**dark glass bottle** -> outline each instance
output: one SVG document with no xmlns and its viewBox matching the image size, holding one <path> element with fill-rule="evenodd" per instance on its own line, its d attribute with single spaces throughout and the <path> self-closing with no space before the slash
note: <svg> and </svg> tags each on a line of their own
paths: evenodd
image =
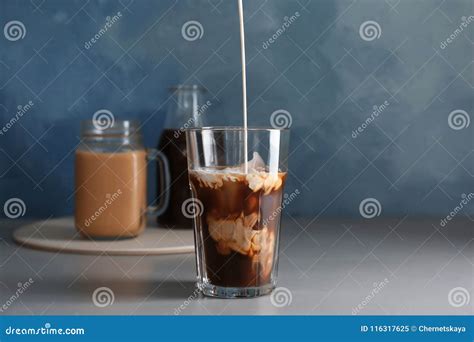
<svg viewBox="0 0 474 342">
<path fill-rule="evenodd" d="M 167 161 L 158 165 L 157 172 L 157 194 L 159 194 L 158 203 L 158 214 L 157 221 L 159 225 L 174 228 L 192 228 L 192 219 L 184 215 L 182 211 L 183 202 L 191 197 L 187 170 L 186 141 L 184 130 L 191 127 L 202 127 L 202 116 L 210 104 L 210 102 L 203 103 L 204 88 L 196 85 L 180 85 L 169 89 L 172 93 L 165 123 L 158 145 L 158 150 L 162 152 L 166 157 Z"/>
</svg>

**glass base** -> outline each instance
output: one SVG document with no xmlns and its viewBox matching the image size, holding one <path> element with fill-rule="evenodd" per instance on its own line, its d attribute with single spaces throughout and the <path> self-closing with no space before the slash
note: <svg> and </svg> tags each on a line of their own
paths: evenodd
<svg viewBox="0 0 474 342">
<path fill-rule="evenodd" d="M 198 283 L 198 288 L 200 288 L 202 292 L 205 296 L 220 298 L 250 298 L 262 296 L 266 295 L 272 292 L 275 287 L 273 284 L 269 284 L 258 287 L 241 287 L 237 288 L 233 287 L 227 287 L 215 286 L 208 283 Z"/>
</svg>

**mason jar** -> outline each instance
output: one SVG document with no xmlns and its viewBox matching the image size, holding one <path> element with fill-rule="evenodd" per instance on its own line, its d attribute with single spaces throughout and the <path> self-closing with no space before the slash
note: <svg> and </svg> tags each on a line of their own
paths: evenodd
<svg viewBox="0 0 474 342">
<path fill-rule="evenodd" d="M 159 161 L 162 168 L 167 169 L 165 161 L 156 150 L 149 150 L 145 149 L 139 127 L 139 123 L 135 121 L 115 121 L 111 115 L 105 119 L 81 122 L 81 141 L 75 153 L 75 225 L 77 229 L 85 238 L 103 238 L 108 239 L 136 237 L 146 228 L 147 212 L 152 212 L 157 210 L 147 206 L 147 161 L 151 159 Z"/>
</svg>

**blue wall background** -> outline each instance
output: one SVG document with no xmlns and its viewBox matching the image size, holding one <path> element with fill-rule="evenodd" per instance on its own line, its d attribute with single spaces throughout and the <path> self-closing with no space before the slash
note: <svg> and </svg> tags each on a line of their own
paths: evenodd
<svg viewBox="0 0 474 342">
<path fill-rule="evenodd" d="M 338 216 L 359 216 L 359 203 L 369 196 L 380 201 L 384 216 L 444 216 L 460 202 L 462 194 L 474 193 L 474 124 L 456 131 L 448 125 L 448 115 L 455 110 L 464 110 L 471 119 L 473 114 L 473 60 L 474 22 L 470 24 L 443 49 L 440 45 L 474 12 L 471 0 L 397 0 L 322 0 L 318 1 L 246 0 L 245 4 L 247 40 L 250 125 L 269 125 L 271 113 L 280 109 L 288 110 L 292 118 L 291 169 L 288 192 L 298 188 L 302 194 L 287 208 L 289 214 L 315 217 Z M 241 102 L 237 1 L 190 0 L 70 1 L 3 0 L 0 4 L 0 28 L 12 20 L 20 20 L 26 28 L 25 38 L 12 42 L 0 34 L 0 125 L 5 125 L 15 114 L 17 106 L 33 101 L 35 106 L 0 137 L 0 203 L 14 196 L 24 199 L 29 217 L 72 214 L 73 201 L 68 199 L 73 190 L 73 151 L 79 139 L 78 123 L 100 109 L 109 109 L 118 118 L 136 117 L 146 123 L 144 132 L 148 146 L 155 146 L 162 128 L 168 99 L 167 87 L 180 83 L 194 83 L 206 86 L 212 105 L 205 117 L 208 124 L 240 124 Z M 204 31 L 200 40 L 186 41 L 181 34 L 182 25 L 191 19 L 200 22 Z M 382 30 L 379 39 L 364 41 L 358 32 L 361 24 L 369 20 L 376 21 Z M 371 115 L 373 106 L 386 102 L 390 105 L 355 139 L 351 133 Z M 88 50 L 84 45 L 106 24 L 106 17 L 121 11 L 122 17 Z M 301 16 L 265 50 L 263 44 L 297 11 Z M 463 209 L 463 215 L 474 215 L 474 203 Z"/>
</svg>

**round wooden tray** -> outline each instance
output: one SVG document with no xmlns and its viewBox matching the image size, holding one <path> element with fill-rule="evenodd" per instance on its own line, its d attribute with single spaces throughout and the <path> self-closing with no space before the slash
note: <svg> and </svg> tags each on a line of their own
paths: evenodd
<svg viewBox="0 0 474 342">
<path fill-rule="evenodd" d="M 72 217 L 63 218 L 40 221 L 20 227 L 14 231 L 13 238 L 15 242 L 25 247 L 55 252 L 63 253 L 121 255 L 135 255 L 139 256 L 148 255 L 162 255 L 167 254 L 190 253 L 194 253 L 194 241 L 192 229 L 171 229 L 148 226 L 141 235 L 133 239 L 109 240 L 89 240 L 82 237 L 77 231 L 74 226 L 74 221 Z"/>
</svg>

